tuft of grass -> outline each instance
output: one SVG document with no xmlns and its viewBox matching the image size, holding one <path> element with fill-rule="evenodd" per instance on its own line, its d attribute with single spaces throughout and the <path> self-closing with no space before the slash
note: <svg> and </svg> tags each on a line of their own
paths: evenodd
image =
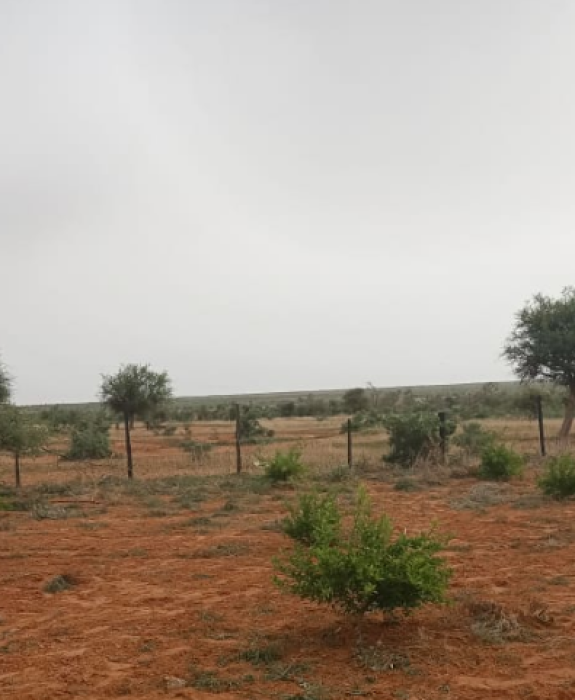
<svg viewBox="0 0 575 700">
<path fill-rule="evenodd" d="M 85 514 L 82 510 L 75 506 L 64 506 L 47 504 L 42 502 L 34 502 L 29 509 L 32 517 L 37 520 L 63 520 L 72 517 L 85 517 Z"/>
<path fill-rule="evenodd" d="M 214 526 L 214 524 L 210 517 L 202 516 L 190 518 L 189 519 L 181 523 L 182 526 L 187 527 L 207 527 Z"/>
<path fill-rule="evenodd" d="M 397 480 L 393 488 L 397 491 L 412 492 L 421 490 L 420 485 L 413 479 L 408 477 L 404 477 Z"/>
<path fill-rule="evenodd" d="M 281 681 L 292 681 L 300 679 L 309 669 L 309 665 L 298 663 L 281 663 L 277 662 L 271 664 L 265 675 L 265 680 L 274 682 Z"/>
<path fill-rule="evenodd" d="M 77 526 L 80 528 L 90 531 L 98 530 L 104 528 L 109 527 L 108 523 L 104 522 L 86 521 L 82 521 L 84 522 L 79 522 Z"/>
<path fill-rule="evenodd" d="M 216 624 L 222 622 L 224 618 L 221 614 L 215 612 L 207 609 L 202 609 L 198 614 L 199 619 L 203 622 L 211 625 Z"/>
<path fill-rule="evenodd" d="M 332 693 L 325 686 L 320 683 L 310 683 L 302 680 L 299 684 L 302 690 L 297 693 L 283 696 L 281 700 L 330 700 Z"/>
<path fill-rule="evenodd" d="M 198 669 L 192 664 L 189 669 L 190 678 L 188 682 L 195 689 L 217 694 L 237 690 L 241 687 L 241 683 L 236 680 L 222 677 L 215 671 Z"/>
<path fill-rule="evenodd" d="M 527 641 L 530 636 L 528 632 L 521 624 L 516 614 L 508 612 L 500 604 L 490 601 L 467 601 L 465 607 L 472 620 L 471 627 L 473 634 L 485 642 L 491 644 L 502 644 L 514 641 Z"/>
<path fill-rule="evenodd" d="M 481 510 L 486 507 L 508 502 L 512 499 L 508 486 L 500 484 L 484 483 L 486 484 L 478 484 L 472 487 L 466 495 L 452 501 L 450 506 L 457 510 Z"/>
<path fill-rule="evenodd" d="M 62 574 L 54 577 L 45 584 L 43 588 L 44 592 L 51 594 L 61 593 L 72 588 L 77 585 L 77 581 L 71 576 L 67 574 Z"/>
<path fill-rule="evenodd" d="M 255 640 L 248 648 L 240 652 L 238 656 L 240 660 L 248 662 L 255 666 L 263 665 L 267 666 L 281 660 L 283 656 L 283 650 L 280 644 L 274 641 L 260 644 Z"/>
<path fill-rule="evenodd" d="M 362 667 L 371 671 L 378 672 L 398 670 L 404 670 L 410 666 L 410 659 L 405 655 L 385 648 L 380 641 L 376 645 L 367 647 L 362 645 L 356 647 L 354 656 L 358 662 Z"/>
<path fill-rule="evenodd" d="M 353 472 L 348 465 L 343 465 L 336 467 L 327 473 L 324 477 L 326 481 L 333 483 L 346 483 L 354 480 L 354 476 Z"/>
<path fill-rule="evenodd" d="M 249 552 L 249 547 L 246 543 L 238 542 L 227 542 L 218 544 L 210 548 L 197 552 L 196 556 L 200 558 L 212 558 L 221 557 L 242 556 Z"/>
</svg>

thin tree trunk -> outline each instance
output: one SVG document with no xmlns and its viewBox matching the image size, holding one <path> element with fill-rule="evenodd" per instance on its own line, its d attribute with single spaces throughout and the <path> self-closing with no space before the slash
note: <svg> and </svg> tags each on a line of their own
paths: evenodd
<svg viewBox="0 0 575 700">
<path fill-rule="evenodd" d="M 130 429 L 130 416 L 126 413 L 124 416 L 125 438 L 126 446 L 127 461 L 128 473 L 128 478 L 131 479 L 133 478 L 133 468 L 132 451 Z"/>
<path fill-rule="evenodd" d="M 566 402 L 563 422 L 559 434 L 559 439 L 565 441 L 568 439 L 575 417 L 575 386 L 571 386 L 569 389 L 569 395 Z"/>
<path fill-rule="evenodd" d="M 134 430 L 135 424 L 135 417 L 133 414 L 130 418 L 129 425 L 130 430 Z"/>
<path fill-rule="evenodd" d="M 21 487 L 20 463 L 20 456 L 19 452 L 14 454 L 15 466 L 15 484 L 18 489 Z"/>
</svg>

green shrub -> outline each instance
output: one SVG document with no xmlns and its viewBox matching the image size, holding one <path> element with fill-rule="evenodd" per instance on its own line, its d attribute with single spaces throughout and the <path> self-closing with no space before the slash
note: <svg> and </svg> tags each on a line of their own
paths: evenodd
<svg viewBox="0 0 575 700">
<path fill-rule="evenodd" d="M 388 416 L 385 420 L 385 427 L 389 435 L 390 452 L 385 458 L 388 462 L 399 464 L 406 467 L 412 466 L 418 459 L 427 459 L 438 449 L 440 440 L 439 432 L 440 424 L 437 414 L 420 412 Z M 447 421 L 447 438 L 455 431 L 456 425 L 453 421 Z"/>
<path fill-rule="evenodd" d="M 462 425 L 462 431 L 453 438 L 453 444 L 460 448 L 469 455 L 481 455 L 487 448 L 492 446 L 496 439 L 496 435 L 491 431 L 485 430 L 479 422 L 471 422 Z"/>
<path fill-rule="evenodd" d="M 12 506 L 6 501 L 1 497 L 0 498 L 0 511 L 7 511 L 12 510 Z"/>
<path fill-rule="evenodd" d="M 553 457 L 548 460 L 545 474 L 538 481 L 539 486 L 545 494 L 558 499 L 562 499 L 575 495 L 575 458 L 569 455 L 566 454 L 555 457 Z"/>
<path fill-rule="evenodd" d="M 301 455 L 299 451 L 292 449 L 287 452 L 276 452 L 271 461 L 265 463 L 265 476 L 273 482 L 287 482 L 302 475 L 305 470 L 305 468 L 301 461 Z"/>
<path fill-rule="evenodd" d="M 68 590 L 76 585 L 76 580 L 71 576 L 65 574 L 63 575 L 58 575 L 53 578 L 44 585 L 44 590 L 46 593 L 53 594 L 59 593 Z"/>
<path fill-rule="evenodd" d="M 86 420 L 72 429 L 70 446 L 66 455 L 66 459 L 75 460 L 98 459 L 104 459 L 110 456 L 111 452 L 109 438 L 109 426 L 107 422 L 100 418 L 90 420 Z"/>
<path fill-rule="evenodd" d="M 405 612 L 429 602 L 443 602 L 451 573 L 444 560 L 436 555 L 444 546 L 431 532 L 411 537 L 404 533 L 393 538 L 393 525 L 386 516 L 373 518 L 369 500 L 364 491 L 360 491 L 353 516 L 353 522 L 348 530 L 334 529 L 331 525 L 322 530 L 311 525 L 312 542 L 297 541 L 293 550 L 273 562 L 279 575 L 275 577 L 276 584 L 281 588 L 309 600 L 332 605 L 346 613 L 359 614 L 379 610 L 386 612 L 400 609 Z M 306 520 L 309 503 L 300 501 L 299 513 L 302 521 Z"/>
<path fill-rule="evenodd" d="M 492 480 L 508 480 L 513 476 L 518 475 L 522 472 L 523 464 L 523 459 L 518 453 L 502 444 L 492 444 L 483 451 L 481 459 L 481 464 L 479 474 L 481 478 Z"/>
<path fill-rule="evenodd" d="M 282 531 L 295 541 L 309 546 L 321 542 L 330 544 L 337 540 L 340 532 L 341 518 L 334 496 L 329 494 L 323 495 L 313 493 L 301 495 L 296 504 L 289 507 L 289 514 L 282 522 Z"/>
</svg>

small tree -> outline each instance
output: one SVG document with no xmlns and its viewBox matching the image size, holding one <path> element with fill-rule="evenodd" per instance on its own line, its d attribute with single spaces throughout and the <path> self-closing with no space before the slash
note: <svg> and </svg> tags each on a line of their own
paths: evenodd
<svg viewBox="0 0 575 700">
<path fill-rule="evenodd" d="M 171 382 L 166 372 L 157 373 L 151 370 L 149 365 L 142 365 L 130 364 L 121 367 L 115 375 L 106 375 L 102 376 L 101 396 L 103 401 L 115 412 L 122 416 L 124 424 L 127 460 L 128 478 L 133 479 L 133 463 L 130 430 L 130 426 L 136 415 L 145 415 L 165 402 L 172 396 Z"/>
<path fill-rule="evenodd" d="M 48 431 L 44 426 L 36 425 L 22 409 L 12 405 L 0 406 L 0 450 L 13 454 L 14 462 L 15 484 L 18 489 L 21 485 L 20 462 L 22 456 L 38 454 L 48 438 Z"/>
<path fill-rule="evenodd" d="M 367 410 L 369 406 L 369 399 L 364 388 L 354 388 L 354 389 L 347 390 L 343 396 L 343 407 L 345 412 L 353 414 L 362 411 Z"/>
<path fill-rule="evenodd" d="M 11 392 L 11 379 L 6 368 L 0 360 L 0 404 L 8 402 L 10 398 Z"/>
<path fill-rule="evenodd" d="M 253 408 L 248 406 L 241 409 L 240 414 L 240 438 L 242 444 L 256 444 L 274 436 L 274 431 L 266 428 L 262 425 L 254 414 Z M 236 410 L 235 407 L 230 410 L 230 415 L 236 416 Z"/>
<path fill-rule="evenodd" d="M 517 313 L 515 326 L 504 348 L 503 354 L 514 367 L 515 372 L 521 381 L 531 381 L 539 379 L 545 379 L 567 388 L 568 392 L 563 423 L 560 430 L 559 437 L 567 440 L 575 417 L 575 287 L 564 288 L 562 295 L 557 300 L 539 293 Z"/>
</svg>

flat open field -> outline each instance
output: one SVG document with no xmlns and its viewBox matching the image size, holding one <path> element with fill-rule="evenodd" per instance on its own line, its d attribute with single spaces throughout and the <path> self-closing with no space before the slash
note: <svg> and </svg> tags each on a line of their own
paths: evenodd
<svg viewBox="0 0 575 700">
<path fill-rule="evenodd" d="M 126 483 L 120 457 L 84 467 L 47 456 L 22 463 L 25 510 L 0 512 L 0 698 L 47 700 L 55 698 L 213 698 L 330 699 L 364 697 L 415 700 L 506 698 L 555 700 L 575 698 L 575 502 L 556 503 L 540 495 L 535 484 L 539 469 L 536 425 L 525 421 L 489 424 L 522 452 L 532 456 L 524 477 L 504 485 L 486 483 L 471 477 L 455 454 L 450 468 L 413 473 L 410 491 L 401 490 L 402 476 L 380 462 L 386 447 L 381 433 L 356 438 L 357 473 L 348 479 L 334 469 L 345 462 L 346 439 L 337 433 L 341 420 L 288 419 L 272 425 L 283 445 L 298 444 L 311 468 L 307 479 L 297 486 L 272 487 L 261 480 L 255 460 L 279 445 L 245 449 L 246 474 L 236 477 L 231 426 L 225 422 L 191 426 L 193 438 L 218 443 L 204 463 L 196 465 L 178 446 L 181 436 L 156 436 L 139 427 L 134 431 L 135 483 Z M 277 527 L 291 498 L 311 487 L 338 489 L 342 504 L 350 504 L 358 482 L 366 485 L 378 513 L 387 512 L 399 529 L 414 533 L 434 523 L 453 538 L 445 553 L 454 571 L 450 605 L 425 607 L 401 622 L 382 621 L 381 616 L 368 616 L 359 639 L 354 623 L 335 612 L 280 593 L 273 583 L 272 557 L 290 543 Z M 0 478 L 11 484 L 10 460 L 0 459 Z M 122 451 L 122 434 L 113 430 L 114 450 Z"/>
</svg>

